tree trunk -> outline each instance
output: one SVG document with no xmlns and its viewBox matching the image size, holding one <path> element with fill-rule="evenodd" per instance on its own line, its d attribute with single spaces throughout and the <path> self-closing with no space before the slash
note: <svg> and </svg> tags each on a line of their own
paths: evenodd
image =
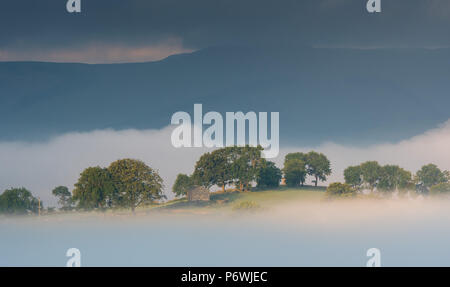
<svg viewBox="0 0 450 287">
<path fill-rule="evenodd" d="M 315 185 L 317 188 L 318 182 L 318 176 L 315 176 Z"/>
<path fill-rule="evenodd" d="M 225 192 L 225 184 L 223 184 L 222 187 L 222 192 Z"/>
</svg>

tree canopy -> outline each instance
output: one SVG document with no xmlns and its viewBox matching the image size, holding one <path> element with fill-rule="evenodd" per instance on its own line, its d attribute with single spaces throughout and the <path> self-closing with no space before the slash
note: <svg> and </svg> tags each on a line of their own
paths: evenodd
<svg viewBox="0 0 450 287">
<path fill-rule="evenodd" d="M 408 188 L 412 189 L 412 173 L 396 165 L 386 165 L 381 168 L 380 177 L 377 187 L 380 191 L 389 191 L 404 190 Z"/>
<path fill-rule="evenodd" d="M 194 184 L 205 186 L 207 189 L 214 185 L 221 186 L 224 191 L 226 184 L 234 184 L 239 187 L 240 190 L 249 190 L 250 183 L 256 180 L 258 170 L 262 163 L 261 153 L 262 149 L 260 146 L 256 147 L 246 146 L 244 147 L 235 146 L 218 149 L 212 152 L 203 154 L 196 163 L 193 175 Z"/>
<path fill-rule="evenodd" d="M 324 181 L 326 181 L 327 175 L 328 177 L 331 173 L 330 161 L 328 159 L 323 153 L 319 153 L 312 151 L 306 155 L 306 161 L 307 173 L 315 178 L 315 186 L 317 186 L 319 180 Z"/>
<path fill-rule="evenodd" d="M 315 186 L 317 186 L 319 181 L 326 181 L 327 177 L 331 174 L 331 166 L 330 162 L 326 156 L 322 153 L 318 153 L 314 151 L 311 151 L 307 153 L 298 152 L 290 153 L 285 156 L 284 166 L 283 171 L 285 176 L 286 182 L 289 186 L 303 185 L 306 180 L 306 176 L 309 175 L 314 177 L 313 181 Z"/>
<path fill-rule="evenodd" d="M 434 164 L 423 165 L 422 167 L 416 174 L 416 181 L 423 183 L 424 186 L 428 188 L 433 187 L 431 186 L 446 182 L 449 180 L 447 172 L 443 172 Z"/>
<path fill-rule="evenodd" d="M 58 203 L 61 207 L 62 210 L 69 210 L 71 209 L 73 204 L 72 195 L 69 190 L 66 186 L 58 186 L 52 190 L 52 194 L 56 197 L 58 198 Z"/>
<path fill-rule="evenodd" d="M 280 169 L 274 163 L 270 161 L 264 160 L 261 166 L 258 171 L 256 180 L 257 182 L 257 186 L 261 188 L 265 188 L 278 187 L 281 179 L 282 177 L 282 173 Z"/>
<path fill-rule="evenodd" d="M 441 194 L 450 194 L 450 183 L 448 182 L 443 182 L 432 186 L 430 189 L 430 193 L 434 195 Z"/>
<path fill-rule="evenodd" d="M 73 199 L 77 204 L 77 208 L 85 209 L 104 208 L 111 207 L 117 196 L 110 172 L 107 169 L 99 167 L 88 167 L 81 173 L 77 183 L 75 183 L 75 188 L 73 191 Z"/>
<path fill-rule="evenodd" d="M 359 165 L 357 166 L 350 166 L 344 170 L 344 175 L 345 183 L 349 184 L 350 185 L 355 189 L 359 189 L 363 182 L 361 166 Z"/>
<path fill-rule="evenodd" d="M 306 167 L 304 161 L 298 158 L 294 157 L 289 158 L 286 156 L 283 170 L 284 176 L 286 180 L 286 184 L 289 186 L 294 186 L 303 185 L 305 181 L 307 173 Z"/>
<path fill-rule="evenodd" d="M 175 195 L 177 197 L 185 196 L 187 194 L 188 190 L 194 186 L 193 178 L 192 177 L 185 174 L 178 174 L 178 175 L 173 186 L 172 191 Z"/>
<path fill-rule="evenodd" d="M 162 194 L 163 181 L 157 172 L 148 166 L 143 161 L 132 159 L 122 159 L 114 162 L 108 167 L 117 195 L 117 204 L 122 207 L 130 208 L 134 212 L 136 207 L 145 204 L 147 204 L 166 197 Z"/>
<path fill-rule="evenodd" d="M 373 191 L 375 188 L 377 183 L 381 176 L 382 172 L 382 168 L 377 161 L 368 161 L 366 162 L 365 162 L 360 165 L 362 178 L 363 178 L 363 182 L 367 184 L 369 188 Z"/>
<path fill-rule="evenodd" d="M 379 191 L 390 192 L 414 189 L 414 183 L 412 177 L 412 173 L 396 165 L 389 165 L 381 166 L 377 161 L 367 161 L 357 166 L 350 166 L 344 170 L 345 183 L 351 185 L 354 189 L 358 190 L 362 188 L 368 188 L 373 192 L 375 188 Z"/>
<path fill-rule="evenodd" d="M 22 187 L 23 188 L 12 188 L 4 191 L 0 196 L 0 212 L 8 214 L 22 214 L 33 213 L 37 214 L 39 206 L 39 200 L 33 196 L 30 191 Z M 41 201 L 41 208 L 43 208 L 43 204 Z"/>
<path fill-rule="evenodd" d="M 232 182 L 233 178 L 232 169 L 232 151 L 228 148 L 223 148 L 214 151 L 210 153 L 204 153 L 196 163 L 193 175 L 193 180 L 195 184 L 203 186 L 209 188 L 214 185 L 222 186 L 223 190 L 227 184 Z"/>
</svg>

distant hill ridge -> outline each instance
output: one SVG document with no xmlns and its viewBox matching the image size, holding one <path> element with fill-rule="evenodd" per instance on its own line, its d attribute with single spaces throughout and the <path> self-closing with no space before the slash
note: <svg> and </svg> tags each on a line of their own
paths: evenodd
<svg viewBox="0 0 450 287">
<path fill-rule="evenodd" d="M 285 50 L 242 47 L 214 47 L 187 54 L 175 55 L 160 61 L 143 63 L 89 65 L 72 63 L 0 62 L 0 140 L 37 140 L 65 132 L 111 128 L 116 129 L 135 128 L 139 129 L 160 128 L 169 124 L 171 115 L 180 110 L 192 113 L 193 103 L 202 103 L 205 111 L 280 111 L 281 136 L 282 144 L 314 144 L 325 141 L 360 143 L 382 141 L 395 141 L 418 134 L 450 118 L 449 108 L 450 104 L 450 49 L 375 49 L 371 50 L 298 48 Z"/>
</svg>

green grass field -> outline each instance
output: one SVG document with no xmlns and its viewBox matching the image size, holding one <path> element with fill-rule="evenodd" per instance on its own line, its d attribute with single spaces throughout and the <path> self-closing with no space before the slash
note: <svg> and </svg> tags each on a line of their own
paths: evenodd
<svg viewBox="0 0 450 287">
<path fill-rule="evenodd" d="M 210 202 L 188 202 L 185 198 L 173 200 L 150 209 L 152 210 L 179 212 L 203 212 L 226 211 L 232 210 L 243 203 L 251 203 L 262 208 L 268 208 L 282 204 L 308 200 L 309 201 L 319 201 L 323 199 L 325 195 L 325 187 L 315 187 L 305 186 L 307 187 L 293 188 L 281 187 L 277 189 L 259 190 L 254 190 L 250 192 L 239 192 L 235 191 L 217 192 L 211 193 Z"/>
<path fill-rule="evenodd" d="M 326 187 L 318 187 L 307 186 L 295 188 L 281 187 L 273 189 L 262 190 L 254 189 L 248 192 L 240 192 L 231 190 L 215 192 L 210 193 L 210 201 L 206 202 L 190 202 L 185 198 L 174 199 L 163 203 L 144 206 L 141 206 L 136 209 L 136 215 L 143 215 L 158 212 L 178 214 L 211 214 L 234 211 L 239 205 L 268 209 L 285 204 L 299 202 L 319 202 L 325 198 Z M 63 213 L 68 216 L 73 215 L 81 216 L 80 215 L 88 216 L 97 214 L 108 215 L 126 216 L 130 215 L 130 209 L 126 208 L 117 208 L 108 210 L 95 210 L 87 212 L 71 211 Z M 50 217 L 56 213 L 48 214 Z"/>
</svg>

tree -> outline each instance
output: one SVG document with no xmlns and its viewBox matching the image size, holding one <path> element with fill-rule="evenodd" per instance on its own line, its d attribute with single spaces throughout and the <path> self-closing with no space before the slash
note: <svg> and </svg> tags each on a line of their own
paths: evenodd
<svg viewBox="0 0 450 287">
<path fill-rule="evenodd" d="M 416 181 L 423 183 L 423 185 L 427 188 L 429 188 L 434 185 L 447 182 L 448 180 L 447 172 L 443 172 L 435 165 L 433 164 L 423 165 L 422 167 L 416 174 Z"/>
<path fill-rule="evenodd" d="M 106 169 L 99 167 L 88 167 L 81 173 L 73 191 L 73 201 L 77 203 L 77 207 L 88 210 L 90 209 L 111 207 L 116 199 L 116 192 L 110 172 Z"/>
<path fill-rule="evenodd" d="M 260 147 L 252 147 L 248 146 L 242 147 L 233 146 L 216 150 L 210 153 L 204 153 L 196 163 L 193 175 L 194 184 L 209 188 L 214 185 L 222 186 L 223 192 L 225 189 L 225 185 L 233 183 L 239 186 L 239 190 L 248 190 L 249 184 L 256 179 L 257 172 L 262 162 L 261 154 L 262 148 Z"/>
<path fill-rule="evenodd" d="M 185 174 L 178 174 L 178 175 L 173 186 L 172 191 L 176 196 L 177 197 L 185 196 L 186 195 L 188 190 L 192 188 L 194 185 L 193 178 Z"/>
<path fill-rule="evenodd" d="M 211 153 L 204 153 L 196 163 L 194 170 L 193 176 L 193 180 L 196 185 L 200 185 L 205 187 L 209 189 L 211 186 L 215 185 L 222 186 L 222 190 L 224 191 L 226 185 L 232 181 L 232 174 L 230 158 L 230 150 L 226 148 L 221 148 L 223 149 L 216 150 Z"/>
<path fill-rule="evenodd" d="M 430 193 L 435 195 L 440 194 L 444 194 L 442 193 L 449 194 L 450 194 L 450 183 L 448 182 L 443 182 L 432 186 L 430 189 Z"/>
<path fill-rule="evenodd" d="M 195 165 L 193 176 L 193 181 L 194 179 L 195 184 L 203 186 L 208 189 L 215 184 L 216 180 L 215 173 L 215 165 L 214 167 L 215 162 L 212 155 L 209 152 L 202 155 Z"/>
<path fill-rule="evenodd" d="M 364 183 L 368 184 L 369 188 L 373 191 L 377 184 L 380 178 L 382 170 L 381 166 L 379 165 L 377 161 L 369 161 L 362 163 L 361 166 L 360 165 L 362 177 Z"/>
<path fill-rule="evenodd" d="M 346 197 L 355 196 L 356 192 L 354 188 L 348 184 L 336 182 L 331 184 L 327 187 L 326 194 L 329 197 Z"/>
<path fill-rule="evenodd" d="M 286 184 L 290 186 L 294 186 L 303 185 L 305 181 L 305 178 L 307 173 L 305 165 L 305 162 L 298 158 L 288 158 L 288 154 L 285 158 L 284 166 L 283 171 L 286 181 Z"/>
<path fill-rule="evenodd" d="M 290 153 L 285 156 L 285 163 L 290 160 L 296 159 L 299 160 L 303 161 L 306 164 L 308 156 L 307 155 L 307 154 L 300 152 L 296 152 L 294 153 Z"/>
<path fill-rule="evenodd" d="M 118 204 L 121 206 L 131 208 L 133 214 L 136 208 L 142 204 L 147 204 L 166 197 L 162 194 L 163 181 L 157 172 L 148 166 L 143 161 L 132 159 L 122 159 L 114 162 L 107 168 L 110 173 L 118 196 Z"/>
<path fill-rule="evenodd" d="M 68 210 L 72 209 L 73 202 L 72 197 L 72 195 L 67 187 L 63 186 L 58 186 L 52 190 L 52 194 L 56 197 L 58 198 L 58 202 L 61 207 L 61 210 Z"/>
<path fill-rule="evenodd" d="M 404 190 L 411 186 L 412 178 L 411 172 L 405 170 L 396 165 L 386 165 L 381 168 L 380 177 L 377 188 L 382 191 L 389 191 Z"/>
<path fill-rule="evenodd" d="M 39 200 L 33 196 L 31 192 L 24 188 L 13 188 L 4 191 L 0 196 L 0 212 L 8 214 L 25 214 L 29 212 L 37 214 L 39 207 Z M 41 208 L 43 208 L 43 202 L 40 203 Z"/>
<path fill-rule="evenodd" d="M 231 160 L 232 176 L 237 186 L 238 184 L 241 191 L 246 191 L 250 190 L 250 183 L 256 180 L 257 174 L 260 167 L 263 161 L 261 155 L 261 151 L 263 150 L 261 146 L 256 147 L 247 146 L 243 147 L 228 147 L 229 153 L 231 156 Z"/>
<path fill-rule="evenodd" d="M 345 169 L 344 172 L 345 183 L 350 185 L 355 189 L 359 189 L 363 181 L 362 180 L 362 171 L 360 166 L 359 165 L 357 166 L 351 166 Z"/>
<path fill-rule="evenodd" d="M 319 153 L 312 151 L 306 155 L 306 159 L 307 173 L 315 178 L 315 186 L 319 185 L 318 184 L 318 180 L 320 179 L 322 181 L 326 181 L 326 177 L 330 175 L 331 173 L 330 162 L 326 156 L 322 153 L 319 154 Z"/>
<path fill-rule="evenodd" d="M 257 176 L 257 186 L 261 188 L 269 188 L 278 187 L 282 176 L 281 170 L 277 167 L 276 166 L 274 162 L 264 160 L 261 167 L 259 168 Z"/>
</svg>

